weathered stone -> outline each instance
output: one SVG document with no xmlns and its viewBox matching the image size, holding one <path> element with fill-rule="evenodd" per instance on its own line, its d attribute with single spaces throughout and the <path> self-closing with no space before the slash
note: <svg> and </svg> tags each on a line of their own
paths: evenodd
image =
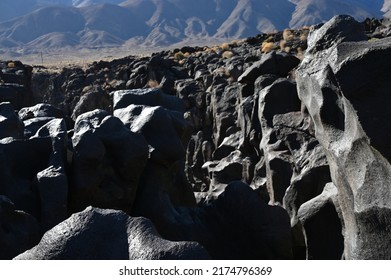
<svg viewBox="0 0 391 280">
<path fill-rule="evenodd" d="M 265 126 L 272 127 L 273 125 L 273 119 L 274 115 L 287 113 L 292 112 L 300 111 L 301 107 L 301 103 L 298 97 L 296 89 L 296 84 L 286 79 L 280 79 L 276 81 L 271 85 L 265 88 L 260 92 L 259 107 L 259 116 L 262 128 L 267 127 Z M 266 134 L 267 130 L 262 133 Z M 280 102 L 283 100 L 285 102 Z"/>
<path fill-rule="evenodd" d="M 202 168 L 205 162 L 211 161 L 212 157 L 213 145 L 211 141 L 205 140 L 203 131 L 199 131 L 197 134 L 192 136 L 190 140 L 187 148 L 186 157 L 186 164 L 185 169 L 187 176 L 188 180 L 192 185 L 194 191 L 206 191 L 209 185 L 209 179 L 207 171 Z"/>
<path fill-rule="evenodd" d="M 34 68 L 28 65 L 24 65 L 21 61 L 9 61 L 4 63 L 6 64 L 0 66 L 1 70 L 1 79 L 3 83 L 14 84 L 21 85 L 27 88 L 30 88 L 31 84 L 31 78 L 33 69 Z"/>
<path fill-rule="evenodd" d="M 384 156 L 388 156 L 387 149 L 382 156 L 381 145 L 375 144 L 380 152 L 373 147 L 365 131 L 365 127 L 360 122 L 366 123 L 364 115 L 360 115 L 363 110 L 368 110 L 372 112 L 370 118 L 376 118 L 378 114 L 385 114 L 384 108 L 379 108 L 385 100 L 386 91 L 381 89 L 386 82 L 377 86 L 374 99 L 369 102 L 364 99 L 365 107 L 355 108 L 353 102 L 365 93 L 369 88 L 356 88 L 355 83 L 351 82 L 352 77 L 361 85 L 365 84 L 368 80 L 359 81 L 353 72 L 346 76 L 343 69 L 362 69 L 366 72 L 367 64 L 363 61 L 369 61 L 374 57 L 384 54 L 381 61 L 390 53 L 389 40 L 385 40 L 372 45 L 365 43 L 346 43 L 305 58 L 297 73 L 297 79 L 300 98 L 305 105 L 314 122 L 316 137 L 324 148 L 330 165 L 331 177 L 338 190 L 338 198 L 343 218 L 344 227 L 344 258 L 349 259 L 388 259 L 391 254 L 390 225 L 391 216 L 390 191 L 391 166 Z M 349 28 L 346 32 L 329 32 L 328 41 L 338 42 L 338 38 L 350 38 Z M 309 46 L 316 50 L 321 50 L 330 47 L 327 43 L 323 44 L 324 40 L 320 40 L 321 48 L 316 47 L 314 42 L 309 41 Z M 342 63 L 339 59 L 352 57 Z M 376 71 L 370 64 L 368 71 Z M 383 133 L 376 132 L 382 137 L 387 138 Z M 381 62 L 378 69 L 382 69 Z"/>
<path fill-rule="evenodd" d="M 74 110 L 72 114 L 72 120 L 76 120 L 78 116 L 84 113 L 95 110 L 96 109 L 100 109 L 108 111 L 110 111 L 112 105 L 111 104 L 110 96 L 106 93 L 102 91 L 92 91 L 86 93 L 82 96 L 81 97 Z"/>
<path fill-rule="evenodd" d="M 16 110 L 17 110 L 30 105 L 31 93 L 30 91 L 23 86 L 18 84 L 1 84 L 0 87 L 0 102 L 10 102 Z"/>
<path fill-rule="evenodd" d="M 4 103 L 0 103 L 0 139 L 9 137 L 16 138 L 23 138 L 24 129 L 24 125 L 15 112 L 13 106 L 8 102 L 2 102 Z"/>
<path fill-rule="evenodd" d="M 42 171 L 37 174 L 38 188 L 39 193 L 41 202 L 40 206 L 41 210 L 41 229 L 44 231 L 51 229 L 51 228 L 64 220 L 68 217 L 68 180 L 63 167 L 59 166 L 57 167 L 51 166 L 46 169 Z"/>
<path fill-rule="evenodd" d="M 391 39 L 387 38 L 373 42 L 344 43 L 333 49 L 327 61 L 330 65 L 340 88 L 343 94 L 349 101 L 356 111 L 361 125 L 370 140 L 371 145 L 376 149 L 389 161 L 391 160 L 391 148 L 388 143 L 391 138 L 391 125 L 387 122 L 380 121 L 386 119 L 390 116 L 389 108 L 391 102 L 388 96 L 388 90 L 391 86 L 391 83 L 387 77 L 390 72 L 387 61 L 391 58 Z"/>
<path fill-rule="evenodd" d="M 298 216 L 304 230 L 304 234 L 306 242 L 307 254 L 306 259 L 338 260 L 341 259 L 343 255 L 344 241 L 342 234 L 342 226 L 341 222 L 342 218 L 337 196 L 339 195 L 337 189 L 331 182 L 325 186 L 322 194 L 302 204 L 298 212 Z"/>
<path fill-rule="evenodd" d="M 159 89 L 137 89 L 133 90 L 127 90 L 117 91 L 112 93 L 113 97 L 113 108 L 114 110 L 126 108 L 130 104 L 138 105 L 155 106 L 161 106 L 167 109 L 182 112 L 184 112 L 184 106 L 183 101 L 174 96 L 166 94 Z"/>
<path fill-rule="evenodd" d="M 230 155 L 234 151 L 239 149 L 240 143 L 243 138 L 243 136 L 240 131 L 237 132 L 232 134 L 225 137 L 221 144 L 216 149 L 213 153 L 212 155 L 213 159 L 217 161 L 222 159 Z"/>
<path fill-rule="evenodd" d="M 100 207 L 119 209 L 126 211 L 130 210 L 136 195 L 139 178 L 144 168 L 148 155 L 148 145 L 143 136 L 132 132 L 126 128 L 118 118 L 111 116 L 106 112 L 102 110 L 94 110 L 94 111 L 82 114 L 77 119 L 75 125 L 75 132 L 72 139 L 74 148 L 73 159 L 73 175 L 70 201 L 73 211 L 82 209 L 89 205 Z"/>
<path fill-rule="evenodd" d="M 65 116 L 63 112 L 59 109 L 49 104 L 44 103 L 40 103 L 31 107 L 27 107 L 20 109 L 18 113 L 19 117 L 22 121 L 27 121 L 25 120 L 36 118 L 64 118 Z"/>
<path fill-rule="evenodd" d="M 285 143 L 276 137 L 276 133 L 278 127 L 274 128 L 273 119 L 275 115 L 281 115 L 292 112 L 300 111 L 301 104 L 297 96 L 295 84 L 288 80 L 284 79 L 279 79 L 269 86 L 261 90 L 259 100 L 259 109 L 258 113 L 263 137 L 260 146 L 265 156 L 266 171 L 267 177 L 267 187 L 269 194 L 272 203 L 278 202 L 282 203 L 283 196 L 290 183 L 293 172 L 293 161 L 290 157 L 291 153 Z M 281 104 L 281 100 L 285 101 Z"/>
<path fill-rule="evenodd" d="M 277 75 L 281 77 L 286 77 L 290 71 L 300 64 L 300 60 L 294 56 L 283 53 L 277 53 L 274 51 L 270 52 L 270 53 L 263 55 L 261 59 L 245 70 L 245 72 L 237 79 L 241 83 L 254 84 L 255 81 L 259 76 L 267 74 L 273 74 Z"/>
<path fill-rule="evenodd" d="M 75 214 L 46 233 L 38 245 L 30 250 L 16 257 L 17 260 L 119 260 L 123 259 L 140 260 L 189 259 L 209 259 L 208 253 L 200 245 L 195 242 L 174 242 L 166 240 L 160 237 L 151 222 L 144 218 L 134 218 L 127 215 L 123 211 L 107 210 L 89 207 L 83 211 Z"/>
<path fill-rule="evenodd" d="M 234 151 L 226 157 L 210 163 L 206 163 L 204 168 L 208 168 L 207 169 L 211 179 L 211 191 L 217 193 L 215 194 L 220 194 L 230 182 L 234 181 L 238 181 L 242 179 L 243 173 L 243 164 L 242 166 L 243 159 L 241 153 L 238 151 Z"/>
<path fill-rule="evenodd" d="M 46 123 L 38 129 L 36 133 L 32 138 L 47 137 L 49 136 L 53 138 L 60 138 L 63 140 L 65 147 L 67 144 L 67 127 L 64 119 L 60 119 L 56 118 L 57 119 L 53 119 Z"/>
<path fill-rule="evenodd" d="M 15 205 L 16 209 L 21 210 L 32 215 L 38 219 L 40 216 L 40 203 L 39 194 L 36 188 L 36 175 L 41 171 L 47 168 L 49 164 L 50 158 L 53 153 L 52 139 L 49 137 L 43 137 L 26 140 L 14 140 L 0 143 L 0 162 L 2 167 L 0 170 L 0 193 L 10 198 Z"/>
<path fill-rule="evenodd" d="M 21 253 L 35 245 L 39 242 L 40 235 L 39 234 L 39 226 L 37 220 L 30 215 L 22 211 L 16 209 L 14 204 L 6 196 L 0 195 L 0 260 L 11 259 Z"/>
<path fill-rule="evenodd" d="M 243 182 L 232 182 L 218 198 L 216 201 L 205 207 L 205 218 L 215 237 L 214 243 L 208 245 L 201 242 L 214 258 L 221 259 L 289 259 L 292 257 L 291 239 L 291 232 L 289 224 L 289 218 L 284 209 L 278 206 L 270 206 L 260 198 L 256 192 Z"/>
<path fill-rule="evenodd" d="M 38 190 L 40 199 L 40 206 L 41 214 L 40 219 L 42 231 L 46 231 L 59 223 L 68 217 L 68 193 L 69 189 L 68 184 L 68 177 L 66 173 L 67 163 L 67 147 L 68 143 L 67 130 L 64 119 L 54 119 L 43 126 L 42 126 L 32 138 L 40 138 L 51 137 L 52 141 L 52 153 L 49 159 L 47 168 L 39 172 L 36 177 Z"/>
<path fill-rule="evenodd" d="M 213 122 L 214 142 L 215 146 L 219 146 L 223 140 L 227 136 L 227 130 L 231 127 L 236 127 L 235 122 L 237 118 L 237 113 L 235 109 L 238 100 L 240 84 L 235 83 L 226 87 L 223 85 L 214 87 L 211 95 L 211 108 L 213 116 L 214 121 Z"/>
<path fill-rule="evenodd" d="M 56 118 L 50 117 L 38 117 L 34 118 L 28 119 L 23 122 L 24 124 L 24 134 L 25 138 L 29 138 L 35 135 L 40 128 L 45 125 L 51 121 L 55 119 Z"/>
<path fill-rule="evenodd" d="M 347 41 L 361 41 L 368 40 L 364 32 L 364 28 L 362 24 L 358 23 L 353 17 L 346 15 L 337 15 L 321 26 L 322 27 L 317 26 L 313 27 L 307 40 L 308 42 L 307 54 L 313 54 L 319 51 L 325 50 L 331 47 Z"/>
<path fill-rule="evenodd" d="M 178 97 L 185 102 L 185 106 L 187 110 L 188 110 L 198 105 L 202 105 L 202 101 L 201 99 L 201 104 L 198 103 L 200 103 L 197 99 L 198 95 L 202 95 L 202 91 L 197 81 L 192 79 L 187 79 L 185 80 L 180 80 L 176 82 L 175 86 L 177 94 Z"/>
<path fill-rule="evenodd" d="M 147 142 L 150 148 L 150 158 L 155 161 L 165 164 L 167 162 L 171 164 L 178 160 L 184 159 L 185 155 L 185 146 L 186 142 L 183 142 L 189 128 L 187 122 L 183 119 L 183 115 L 176 111 L 171 111 L 162 107 L 150 107 L 139 105 L 131 105 L 123 109 L 118 109 L 114 111 L 114 116 L 118 117 L 132 132 L 143 135 Z"/>
</svg>

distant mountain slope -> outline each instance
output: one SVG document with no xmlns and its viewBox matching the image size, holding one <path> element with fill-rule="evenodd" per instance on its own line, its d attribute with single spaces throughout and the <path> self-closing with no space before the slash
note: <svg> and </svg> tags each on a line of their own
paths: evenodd
<svg viewBox="0 0 391 280">
<path fill-rule="evenodd" d="M 148 27 L 145 22 L 139 19 L 138 15 L 131 10 L 121 7 L 117 5 L 107 4 L 101 4 L 88 7 L 84 7 L 80 9 L 81 13 L 85 20 L 85 27 L 89 30 L 95 30 L 104 31 L 110 34 L 123 40 L 126 40 L 132 37 L 137 36 L 144 35 Z"/>
<path fill-rule="evenodd" d="M 106 3 L 111 4 L 119 4 L 125 0 L 71 0 L 73 6 L 78 7 L 83 7 L 90 6 L 96 4 L 102 4 Z M 64 0 L 67 1 L 69 2 L 69 0 Z"/>
<path fill-rule="evenodd" d="M 391 16 L 391 0 L 385 0 L 381 10 L 385 15 L 386 17 L 390 18 Z"/>
<path fill-rule="evenodd" d="M 78 35 L 80 39 L 80 45 L 81 47 L 90 48 L 98 48 L 113 47 L 123 45 L 125 41 L 105 31 L 89 30 L 87 30 L 80 33 L 78 33 Z"/>
<path fill-rule="evenodd" d="M 43 35 L 54 32 L 67 32 L 76 33 L 84 29 L 85 25 L 85 21 L 79 9 L 68 7 L 46 7 L 37 10 L 31 13 L 0 25 L 0 31 L 1 37 L 6 37 L 15 40 L 16 42 L 27 43 Z"/>
<path fill-rule="evenodd" d="M 236 5 L 229 16 L 217 30 L 217 36 L 230 37 L 242 37 L 243 34 L 255 34 L 262 30 L 267 31 L 280 30 L 289 27 L 289 20 L 291 15 L 294 10 L 294 5 L 288 1 L 284 0 L 268 0 L 264 1 L 242 0 L 238 0 Z"/>
<path fill-rule="evenodd" d="M 383 0 L 370 0 L 372 1 L 364 0 L 295 0 L 296 8 L 289 23 L 289 27 L 295 28 L 312 25 L 323 22 L 337 14 L 348 14 L 360 20 L 370 17 L 382 17 L 383 13 L 381 11 Z"/>
<path fill-rule="evenodd" d="M 209 41 L 216 39 L 227 39 L 249 37 L 259 33 L 311 25 L 326 21 L 336 14 L 349 14 L 361 20 L 367 17 L 381 17 L 386 13 L 391 14 L 391 0 L 228 0 L 73 0 L 0 0 L 0 48 L 26 48 L 55 49 L 69 46 L 88 48 L 129 45 L 148 46 L 163 46 L 183 42 Z"/>
<path fill-rule="evenodd" d="M 66 32 L 77 33 L 85 28 L 85 20 L 79 9 L 68 7 L 47 7 L 39 9 L 31 13 L 8 22 L 2 23 L 0 25 L 0 37 L 10 38 L 18 42 L 27 43 L 43 35 L 54 32 Z"/>
<path fill-rule="evenodd" d="M 72 47 L 76 46 L 80 44 L 80 40 L 79 37 L 72 33 L 68 32 L 51 32 L 53 33 L 48 33 L 39 37 L 36 39 L 28 43 L 28 48 L 33 49 L 39 50 L 40 49 L 60 49 L 66 47 Z"/>
</svg>

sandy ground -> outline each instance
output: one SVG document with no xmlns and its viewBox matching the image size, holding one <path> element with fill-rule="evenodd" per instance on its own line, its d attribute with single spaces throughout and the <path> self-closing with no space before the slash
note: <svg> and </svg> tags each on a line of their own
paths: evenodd
<svg viewBox="0 0 391 280">
<path fill-rule="evenodd" d="M 209 46 L 218 45 L 225 42 L 230 42 L 230 40 L 226 39 L 224 40 L 217 40 L 205 42 L 206 41 L 191 41 L 183 42 L 169 46 L 161 47 L 150 47 L 152 48 L 133 46 L 125 46 L 108 48 L 86 49 L 68 49 L 66 48 L 54 50 L 47 50 L 39 51 L 35 50 L 31 51 L 27 50 L 6 50 L 2 49 L 0 52 L 0 60 L 6 61 L 9 60 L 19 60 L 26 64 L 50 67 L 63 67 L 69 65 L 89 64 L 95 61 L 105 60 L 106 61 L 121 58 L 132 55 L 139 56 L 149 56 L 155 52 L 159 52 L 163 50 L 179 48 L 186 46 Z"/>
</svg>

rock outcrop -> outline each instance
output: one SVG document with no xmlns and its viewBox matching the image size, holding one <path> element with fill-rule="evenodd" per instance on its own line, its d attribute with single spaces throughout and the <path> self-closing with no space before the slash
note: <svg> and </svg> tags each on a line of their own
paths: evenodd
<svg viewBox="0 0 391 280">
<path fill-rule="evenodd" d="M 344 258 L 349 259 L 387 259 L 391 256 L 390 243 L 391 183 L 390 179 L 391 172 L 388 131 L 387 122 L 381 121 L 388 118 L 390 100 L 388 96 L 389 80 L 385 78 L 390 70 L 387 62 L 390 55 L 391 41 L 387 38 L 372 42 L 362 41 L 365 36 L 362 30 L 357 29 L 358 24 L 350 17 L 335 17 L 330 22 L 309 36 L 309 48 L 313 50 L 315 46 L 321 46 L 306 56 L 297 72 L 299 96 L 305 105 L 314 123 L 316 137 L 324 148 L 330 167 L 331 177 L 338 191 L 338 201 L 342 219 L 344 239 Z M 342 25 L 341 32 L 336 33 L 332 30 Z"/>
<path fill-rule="evenodd" d="M 36 244 L 40 238 L 39 225 L 36 219 L 27 213 L 16 209 L 16 208 L 10 199 L 5 196 L 1 195 L 0 198 L 0 249 L 1 247 L 0 255 L 0 259 L 10 259 L 17 255 L 22 253 Z"/>
<path fill-rule="evenodd" d="M 37 246 L 18 256 L 16 259 L 21 260 L 117 260 L 125 259 L 136 260 L 154 260 L 177 259 L 181 260 L 190 259 L 209 259 L 208 253 L 198 244 L 194 242 L 172 242 L 164 239 L 159 236 L 151 222 L 144 218 L 134 218 L 130 217 L 121 211 L 109 210 L 87 207 L 84 211 L 75 214 L 65 221 L 59 224 L 45 234 Z"/>
<path fill-rule="evenodd" d="M 147 143 L 143 137 L 128 130 L 120 120 L 103 110 L 96 109 L 96 110 L 82 114 L 76 119 L 72 141 L 73 150 L 72 167 L 72 183 L 70 193 L 70 205 L 73 211 L 80 211 L 90 205 L 97 207 L 120 209 L 129 212 L 136 197 L 139 179 L 147 161 L 148 155 L 148 147 Z"/>
<path fill-rule="evenodd" d="M 391 104 L 387 94 L 390 87 L 388 59 L 391 54 L 391 40 L 368 22 L 360 23 L 347 16 L 337 16 L 327 23 L 307 29 L 259 35 L 242 41 L 209 48 L 191 47 L 155 53 L 148 57 L 131 57 L 110 61 L 95 62 L 83 68 L 73 67 L 53 74 L 40 67 L 29 77 L 29 67 L 17 62 L 1 63 L 5 74 L 13 67 L 21 70 L 5 77 L 13 81 L 0 83 L 0 92 L 23 88 L 30 99 L 0 99 L 0 193 L 1 197 L 0 220 L 7 234 L 0 234 L 0 245 L 9 251 L 1 258 L 32 259 L 340 259 L 386 259 L 390 257 L 390 159 L 388 112 Z"/>
</svg>

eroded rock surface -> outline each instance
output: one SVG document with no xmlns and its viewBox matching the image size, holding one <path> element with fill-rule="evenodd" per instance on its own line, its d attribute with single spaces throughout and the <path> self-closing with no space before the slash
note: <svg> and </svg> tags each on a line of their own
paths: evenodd
<svg viewBox="0 0 391 280">
<path fill-rule="evenodd" d="M 390 198 L 391 194 L 390 183 L 391 167 L 389 161 L 388 131 L 387 125 L 380 127 L 381 120 L 388 119 L 389 110 L 384 109 L 390 101 L 387 90 L 389 81 L 383 78 L 390 71 L 385 62 L 390 53 L 390 40 L 386 38 L 373 42 L 348 42 L 364 36 L 363 32 L 357 29 L 353 19 L 337 17 L 332 21 L 341 23 L 347 28 L 338 34 L 339 39 L 332 37 L 338 35 L 332 32 L 328 40 L 343 43 L 335 44 L 330 48 L 324 47 L 306 57 L 298 70 L 297 77 L 299 96 L 305 105 L 314 122 L 316 137 L 324 148 L 330 167 L 331 177 L 338 190 L 338 199 L 342 214 L 344 227 L 344 256 L 348 259 L 387 259 L 391 256 L 390 241 Z M 324 45 L 322 37 L 318 37 L 319 33 L 329 33 L 329 25 L 325 25 L 309 39 L 309 45 Z"/>
<path fill-rule="evenodd" d="M 138 260 L 197 259 L 208 259 L 209 257 L 204 248 L 195 242 L 172 242 L 161 238 L 150 221 L 144 218 L 134 218 L 121 211 L 109 210 L 89 207 L 82 212 L 76 213 L 66 220 L 47 232 L 45 234 L 38 245 L 30 250 L 16 257 L 17 260 L 117 260 L 125 259 Z"/>
</svg>

